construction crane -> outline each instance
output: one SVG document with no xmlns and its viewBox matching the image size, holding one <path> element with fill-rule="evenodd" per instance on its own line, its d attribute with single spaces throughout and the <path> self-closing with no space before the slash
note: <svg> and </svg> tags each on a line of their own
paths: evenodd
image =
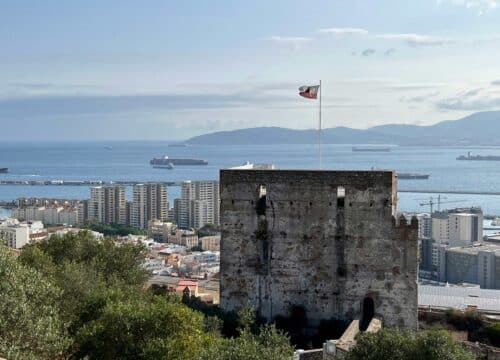
<svg viewBox="0 0 500 360">
<path fill-rule="evenodd" d="M 441 199 L 446 197 L 441 197 L 441 195 L 437 195 L 437 200 L 436 202 L 432 196 L 430 197 L 428 202 L 422 202 L 418 205 L 423 206 L 429 206 L 430 208 L 430 215 L 431 219 L 430 224 L 430 230 L 431 238 L 432 240 L 433 228 L 432 224 L 433 222 L 432 220 L 433 208 L 436 203 L 438 206 L 438 211 L 442 210 L 441 209 L 441 204 L 456 203 L 467 201 L 466 199 L 462 200 L 442 201 Z"/>
<path fill-rule="evenodd" d="M 456 203 L 467 201 L 466 199 L 461 200 L 445 201 L 440 200 L 442 199 L 441 195 L 437 195 L 437 200 L 436 202 L 432 196 L 431 196 L 428 202 L 422 202 L 418 205 L 423 206 L 429 206 L 430 208 L 430 214 L 432 217 L 434 205 L 436 205 L 437 203 L 438 209 L 439 212 L 441 209 L 441 204 Z M 447 198 L 442 197 L 445 199 Z"/>
</svg>

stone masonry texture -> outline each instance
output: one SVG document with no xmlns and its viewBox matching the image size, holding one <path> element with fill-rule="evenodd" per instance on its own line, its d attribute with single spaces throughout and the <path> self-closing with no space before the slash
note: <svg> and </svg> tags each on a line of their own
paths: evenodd
<svg viewBox="0 0 500 360">
<path fill-rule="evenodd" d="M 221 170 L 220 179 L 222 237 L 221 242 L 221 305 L 224 310 L 237 310 L 250 304 L 266 321 L 273 321 L 278 315 L 289 316 L 292 307 L 304 308 L 310 327 L 318 326 L 321 321 L 333 319 L 348 321 L 362 318 L 367 301 L 373 304 L 374 316 L 380 318 L 384 326 L 417 329 L 417 240 L 418 224 L 415 217 L 408 225 L 405 219 L 395 219 L 397 196 L 397 179 L 393 171 L 236 170 Z"/>
</svg>

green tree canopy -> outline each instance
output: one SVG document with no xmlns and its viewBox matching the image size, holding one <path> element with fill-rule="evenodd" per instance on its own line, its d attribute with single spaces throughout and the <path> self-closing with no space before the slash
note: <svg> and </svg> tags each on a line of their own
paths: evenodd
<svg viewBox="0 0 500 360">
<path fill-rule="evenodd" d="M 70 343 L 65 328 L 65 324 L 59 315 L 58 302 L 61 295 L 61 291 L 37 271 L 21 265 L 9 251 L 0 246 L 0 355 L 9 359 L 53 359 L 59 357 Z"/>
<path fill-rule="evenodd" d="M 62 317 L 67 321 L 70 334 L 74 335 L 83 323 L 91 319 L 88 309 L 92 308 L 94 312 L 98 313 L 98 306 L 105 306 L 109 290 L 113 292 L 117 289 L 125 289 L 130 293 L 136 293 L 140 292 L 147 277 L 147 273 L 142 266 L 145 256 L 144 247 L 127 244 L 117 245 L 110 237 L 101 240 L 95 239 L 93 235 L 87 232 L 81 232 L 77 234 L 70 233 L 63 236 L 52 236 L 50 240 L 44 241 L 25 247 L 18 260 L 25 265 L 36 269 L 42 273 L 62 290 L 59 302 Z"/>
<path fill-rule="evenodd" d="M 77 336 L 77 342 L 80 347 L 80 357 L 87 356 L 91 359 L 188 359 L 195 359 L 202 348 L 209 346 L 216 339 L 213 335 L 204 331 L 203 315 L 190 309 L 181 303 L 165 297 L 154 296 L 150 299 L 144 298 L 114 299 L 106 304 L 98 318 L 87 323 L 81 328 Z"/>
<path fill-rule="evenodd" d="M 146 235 L 147 231 L 136 228 L 131 226 L 120 224 L 104 224 L 99 222 L 93 221 L 89 221 L 82 225 L 82 228 L 89 229 L 103 234 L 106 236 L 126 236 L 130 234 L 135 235 Z"/>
<path fill-rule="evenodd" d="M 89 232 L 61 236 L 53 236 L 49 240 L 25 247 L 18 259 L 8 258 L 16 267 L 7 264 L 0 268 L 0 280 L 7 276 L 14 281 L 14 287 L 0 283 L 1 289 L 0 336 L 13 326 L 18 332 L 0 339 L 0 355 L 15 358 L 54 359 L 59 354 L 64 358 L 87 359 L 105 359 L 242 360 L 284 360 L 292 357 L 292 350 L 288 338 L 271 326 L 259 327 L 255 320 L 255 314 L 249 310 L 240 314 L 238 323 L 236 314 L 225 315 L 219 308 L 213 308 L 192 299 L 185 299 L 195 310 L 183 304 L 180 298 L 160 289 L 146 290 L 147 274 L 142 265 L 146 255 L 144 247 L 125 244 L 118 244 L 112 239 L 95 239 Z M 224 338 L 221 334 L 228 333 L 227 328 L 236 327 L 237 322 L 240 326 L 231 332 L 232 338 Z M 7 311 L 13 304 L 19 308 L 11 314 Z M 17 269 L 14 275 L 9 272 L 10 268 Z M 21 318 L 22 324 L 15 324 Z"/>
<path fill-rule="evenodd" d="M 72 262 L 86 265 L 101 276 L 108 283 L 120 281 L 126 284 L 142 284 L 147 278 L 147 274 L 141 265 L 146 255 L 146 251 L 143 246 L 128 244 L 117 245 L 112 238 L 96 239 L 90 232 L 82 231 L 76 234 L 70 233 L 60 236 L 52 236 L 49 241 L 44 241 L 25 247 L 20 258 L 22 262 L 43 271 L 51 271 L 50 263 L 60 267 Z"/>
<path fill-rule="evenodd" d="M 345 356 L 345 360 L 419 360 L 423 359 L 428 360 L 471 360 L 475 359 L 474 355 L 467 351 L 459 344 L 454 341 L 445 330 L 435 330 L 413 333 L 395 330 L 384 329 L 376 333 L 361 333 L 357 339 L 357 345 Z"/>
<path fill-rule="evenodd" d="M 266 325 L 261 328 L 258 334 L 254 334 L 247 329 L 241 330 L 239 337 L 231 338 L 220 338 L 210 347 L 201 352 L 199 360 L 290 360 L 293 355 L 293 347 L 290 345 L 288 337 L 279 331 L 272 325 Z"/>
</svg>

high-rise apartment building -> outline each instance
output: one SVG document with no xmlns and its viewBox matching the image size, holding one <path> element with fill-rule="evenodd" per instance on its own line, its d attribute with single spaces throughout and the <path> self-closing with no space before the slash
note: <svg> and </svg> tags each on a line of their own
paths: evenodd
<svg viewBox="0 0 500 360">
<path fill-rule="evenodd" d="M 107 224 L 113 223 L 120 224 L 127 224 L 126 211 L 126 205 L 125 188 L 122 186 L 98 186 L 91 188 L 90 198 L 88 202 L 88 219 L 91 220 Z"/>
<path fill-rule="evenodd" d="M 104 191 L 104 187 L 100 186 L 90 188 L 90 198 L 88 202 L 88 220 L 100 222 L 104 223 L 104 198 L 105 200 Z"/>
<path fill-rule="evenodd" d="M 131 225 L 142 229 L 147 228 L 149 221 L 154 219 L 164 221 L 166 221 L 168 217 L 168 207 L 166 186 L 163 184 L 138 184 L 133 186 L 133 201 L 130 214 L 131 218 L 130 221 Z"/>
<path fill-rule="evenodd" d="M 88 214 L 89 206 L 89 200 L 82 200 L 77 206 L 78 215 L 77 216 L 77 223 L 82 224 L 89 218 Z"/>
<path fill-rule="evenodd" d="M 471 244 L 475 242 L 481 242 L 483 235 L 483 214 L 481 208 L 460 208 L 441 212 L 435 212 L 432 216 L 432 237 L 435 242 L 439 244 L 447 244 L 450 246 L 463 246 Z"/>
<path fill-rule="evenodd" d="M 420 266 L 422 270 L 431 271 L 433 280 L 446 281 L 446 276 L 444 276 L 448 249 L 457 247 L 468 246 L 482 241 L 483 233 L 483 214 L 481 209 L 473 207 L 471 208 L 458 208 L 449 210 L 433 212 L 431 222 L 431 229 L 432 236 L 430 239 L 426 237 L 421 239 Z M 424 232 L 426 230 L 424 225 Z"/>
<path fill-rule="evenodd" d="M 426 238 L 431 238 L 432 224 L 432 219 L 430 215 L 428 214 L 416 214 L 417 218 L 419 222 L 419 229 L 418 233 L 419 239 Z"/>
<path fill-rule="evenodd" d="M 176 220 L 180 228 L 200 228 L 207 224 L 219 225 L 219 208 L 220 204 L 219 185 L 219 181 L 183 181 L 181 189 L 181 197 L 178 203 L 178 207 L 176 212 L 177 218 Z"/>
</svg>

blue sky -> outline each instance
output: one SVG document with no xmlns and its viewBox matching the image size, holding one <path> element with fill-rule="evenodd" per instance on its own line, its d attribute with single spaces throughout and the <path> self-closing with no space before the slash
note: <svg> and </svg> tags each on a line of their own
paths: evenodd
<svg viewBox="0 0 500 360">
<path fill-rule="evenodd" d="M 34 1 L 3 1 L 0 19 L 0 139 L 181 139 L 207 132 L 257 126 L 280 126 L 296 128 L 313 128 L 317 120 L 317 102 L 297 97 L 297 87 L 323 80 L 323 118 L 326 127 L 345 126 L 363 128 L 387 123 L 431 124 L 439 121 L 459 118 L 473 112 L 500 109 L 500 0 L 430 0 L 298 1 L 294 0 L 250 1 Z"/>
</svg>

